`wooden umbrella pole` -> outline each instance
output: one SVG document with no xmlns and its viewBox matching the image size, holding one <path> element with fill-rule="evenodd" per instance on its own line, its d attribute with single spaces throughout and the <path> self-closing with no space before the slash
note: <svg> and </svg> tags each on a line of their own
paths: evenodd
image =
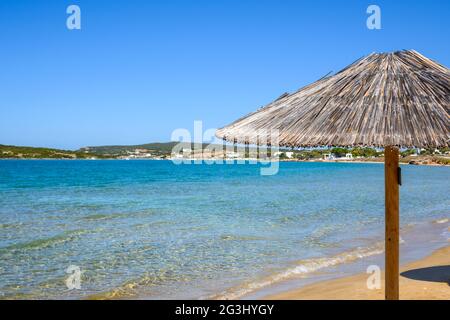
<svg viewBox="0 0 450 320">
<path fill-rule="evenodd" d="M 399 300 L 399 180 L 400 176 L 399 165 L 399 151 L 397 147 L 387 146 L 384 151 L 385 159 L 385 300 Z"/>
</svg>

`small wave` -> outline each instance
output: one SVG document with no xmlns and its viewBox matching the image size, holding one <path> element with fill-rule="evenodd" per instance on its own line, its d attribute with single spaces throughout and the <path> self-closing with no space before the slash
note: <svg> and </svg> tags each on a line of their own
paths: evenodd
<svg viewBox="0 0 450 320">
<path fill-rule="evenodd" d="M 176 282 L 184 279 L 178 277 L 170 271 L 161 271 L 161 273 L 154 275 L 147 274 L 140 278 L 127 281 L 118 287 L 114 288 L 109 291 L 91 295 L 86 298 L 92 300 L 110 300 L 131 298 L 135 298 L 138 294 L 138 289 L 143 287 L 147 288 L 169 282 L 174 281 Z"/>
<path fill-rule="evenodd" d="M 14 224 L 10 224 L 4 223 L 6 224 L 0 224 L 0 229 L 16 229 L 22 226 L 22 223 Z"/>
<path fill-rule="evenodd" d="M 353 262 L 360 259 L 379 254 L 384 253 L 384 242 L 379 242 L 372 246 L 363 248 L 358 248 L 335 255 L 335 256 L 319 258 L 303 260 L 299 261 L 295 266 L 286 270 L 286 271 L 275 274 L 255 282 L 245 284 L 241 286 L 229 289 L 219 294 L 208 297 L 208 299 L 228 300 L 233 300 L 238 299 L 245 295 L 278 282 L 298 276 L 309 274 L 325 268 Z"/>
<path fill-rule="evenodd" d="M 228 241 L 252 241 L 263 240 L 267 240 L 266 238 L 254 236 L 245 236 L 227 235 L 222 235 L 221 238 L 221 240 Z"/>
<path fill-rule="evenodd" d="M 92 214 L 94 215 L 90 215 L 82 217 L 81 219 L 86 220 L 90 220 L 88 221 L 95 220 L 105 220 L 117 218 L 123 216 L 120 214 Z"/>
<path fill-rule="evenodd" d="M 448 218 L 441 218 L 443 219 L 439 219 L 432 221 L 437 224 L 442 224 L 446 223 L 450 221 Z"/>
<path fill-rule="evenodd" d="M 155 222 L 142 223 L 138 223 L 133 225 L 134 228 L 139 229 L 153 227 L 170 224 L 172 223 L 169 221 L 153 221 Z"/>
<path fill-rule="evenodd" d="M 124 284 L 119 287 L 107 292 L 91 295 L 86 298 L 89 300 L 107 300 L 122 299 L 128 297 L 132 297 L 136 295 L 136 288 L 139 284 L 135 282 L 130 281 L 130 282 Z"/>
<path fill-rule="evenodd" d="M 45 248 L 70 241 L 74 240 L 77 237 L 88 232 L 85 230 L 72 230 L 74 231 L 69 231 L 53 237 L 46 238 L 34 240 L 33 241 L 16 244 L 11 245 L 0 249 L 0 251 L 5 252 L 13 250 L 37 250 Z"/>
</svg>

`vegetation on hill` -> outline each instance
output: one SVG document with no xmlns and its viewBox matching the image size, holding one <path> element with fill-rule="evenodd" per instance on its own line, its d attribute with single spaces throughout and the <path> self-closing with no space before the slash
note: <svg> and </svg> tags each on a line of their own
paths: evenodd
<svg viewBox="0 0 450 320">
<path fill-rule="evenodd" d="M 179 142 L 168 142 L 164 143 L 152 143 L 136 145 L 123 145 L 101 146 L 85 147 L 75 151 L 50 148 L 40 148 L 21 146 L 0 145 L 0 158 L 37 159 L 97 159 L 134 158 L 169 158 L 172 154 L 173 148 L 179 144 Z M 338 147 L 331 148 L 307 149 L 297 149 L 293 150 L 285 148 L 281 149 L 278 155 L 281 160 L 293 160 L 297 159 L 302 161 L 324 159 L 324 154 L 332 154 L 339 159 L 350 153 L 354 159 L 376 161 L 383 161 L 383 150 L 365 147 L 346 148 Z M 442 148 L 438 150 L 434 149 L 410 149 L 402 150 L 400 161 L 404 163 L 419 164 L 450 164 L 450 158 L 446 155 L 450 151 L 449 148 Z M 211 152 L 202 153 L 197 150 L 203 150 L 207 147 L 215 149 L 214 154 L 218 155 L 222 153 L 224 145 L 195 144 L 187 142 L 178 147 L 178 152 L 184 154 L 186 149 L 194 150 L 192 154 L 195 157 L 200 157 Z M 244 151 L 242 149 L 228 148 L 224 153 L 234 152 L 246 158 L 255 157 L 256 148 L 247 146 Z M 273 151 L 267 149 L 267 156 L 270 157 Z M 287 154 L 288 152 L 292 154 L 288 158 Z"/>
<path fill-rule="evenodd" d="M 203 150 L 207 148 L 218 150 L 223 150 L 226 146 L 223 144 L 215 144 L 182 142 L 166 142 L 164 143 L 152 143 L 136 145 L 122 145 L 100 146 L 92 146 L 81 148 L 76 152 L 101 156 L 114 157 L 126 156 L 137 151 L 143 153 L 147 152 L 156 157 L 170 157 L 175 146 L 178 146 L 178 150 L 183 149 L 189 149 L 194 151 L 199 150 Z M 255 147 L 250 147 L 250 149 L 255 149 Z"/>
<path fill-rule="evenodd" d="M 0 145 L 0 158 L 12 158 L 43 159 L 84 159 L 93 157 L 93 155 L 75 151 L 64 150 L 48 148 L 39 148 L 34 147 L 20 146 Z"/>
<path fill-rule="evenodd" d="M 136 145 L 121 145 L 99 146 L 91 146 L 80 148 L 78 152 L 94 154 L 99 155 L 126 155 L 128 151 L 129 153 L 137 149 L 145 149 L 149 151 L 157 151 L 161 153 L 170 153 L 172 149 L 178 142 L 169 142 L 167 143 L 152 143 Z"/>
</svg>

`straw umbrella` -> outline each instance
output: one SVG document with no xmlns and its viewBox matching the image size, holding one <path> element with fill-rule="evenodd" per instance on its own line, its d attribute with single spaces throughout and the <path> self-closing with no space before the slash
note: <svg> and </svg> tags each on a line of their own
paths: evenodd
<svg viewBox="0 0 450 320">
<path fill-rule="evenodd" d="M 413 50 L 388 53 L 374 53 L 360 59 L 334 75 L 323 78 L 291 94 L 286 94 L 264 107 L 216 131 L 216 136 L 231 142 L 248 144 L 259 140 L 258 134 L 263 131 L 275 130 L 279 132 L 278 145 L 290 147 L 339 146 L 349 147 L 356 146 L 384 147 L 385 165 L 385 298 L 392 300 L 399 298 L 399 186 L 401 179 L 399 164 L 399 147 L 417 147 L 424 148 L 450 146 L 450 70 Z"/>
</svg>

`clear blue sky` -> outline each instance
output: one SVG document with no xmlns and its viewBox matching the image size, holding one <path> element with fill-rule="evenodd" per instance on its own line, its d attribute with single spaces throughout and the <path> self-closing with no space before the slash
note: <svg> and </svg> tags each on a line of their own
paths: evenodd
<svg viewBox="0 0 450 320">
<path fill-rule="evenodd" d="M 43 146 L 73 149 L 88 145 L 131 144 L 170 140 L 171 132 L 178 127 L 192 130 L 194 120 L 203 120 L 205 128 L 220 127 L 288 92 L 314 81 L 331 71 L 335 72 L 368 53 L 412 48 L 449 67 L 450 63 L 450 1 L 373 1 L 227 0 L 153 1 L 51 0 L 0 0 L 0 144 Z M 66 7 L 71 4 L 79 4 L 82 14 L 82 30 L 69 31 L 66 27 Z M 380 5 L 382 15 L 382 30 L 366 29 L 366 8 L 371 4 Z"/>
</svg>

